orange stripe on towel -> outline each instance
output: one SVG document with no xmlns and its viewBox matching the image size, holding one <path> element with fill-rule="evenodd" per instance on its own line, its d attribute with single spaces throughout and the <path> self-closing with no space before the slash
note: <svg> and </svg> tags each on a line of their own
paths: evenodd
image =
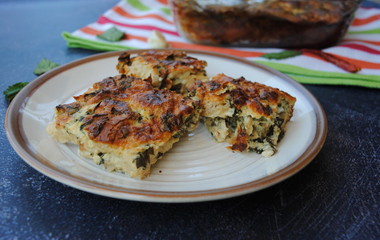
<svg viewBox="0 0 380 240">
<path fill-rule="evenodd" d="M 374 45 L 379 46 L 380 46 L 380 42 L 378 41 L 372 41 L 357 39 L 344 39 L 341 41 L 346 42 L 360 42 Z"/>
<path fill-rule="evenodd" d="M 357 18 L 356 17 L 352 23 L 353 26 L 359 26 L 367 24 L 375 21 L 380 20 L 380 14 L 377 15 L 376 15 L 366 18 L 363 19 Z"/>
<path fill-rule="evenodd" d="M 91 35 L 98 35 L 103 33 L 103 31 L 101 31 L 91 28 L 87 26 L 80 29 L 80 31 L 82 31 L 84 33 Z"/>
<path fill-rule="evenodd" d="M 265 53 L 260 52 L 256 52 L 242 51 L 233 49 L 218 47 L 203 45 L 193 44 L 178 42 L 169 42 L 169 45 L 173 48 L 178 48 L 191 49 L 208 51 L 215 52 L 232 55 L 240 57 L 258 57 L 264 54 Z"/>
<path fill-rule="evenodd" d="M 95 36 L 103 33 L 103 31 L 100 31 L 87 26 L 80 29 L 82 32 L 90 35 L 94 35 Z M 133 35 L 129 35 L 131 34 L 126 33 L 124 38 L 122 39 L 125 40 L 133 40 L 131 39 L 139 40 L 145 42 L 147 42 L 147 38 L 139 36 Z"/>
<path fill-rule="evenodd" d="M 129 13 L 125 11 L 125 10 L 118 6 L 116 6 L 111 9 L 120 15 L 127 18 L 134 19 L 138 19 L 151 18 L 162 21 L 169 24 L 173 24 L 173 22 L 166 19 L 158 15 L 154 14 L 148 14 L 140 16 L 136 16 Z"/>
<path fill-rule="evenodd" d="M 168 1 L 166 0 L 156 0 L 159 2 L 164 5 L 168 5 Z"/>
</svg>

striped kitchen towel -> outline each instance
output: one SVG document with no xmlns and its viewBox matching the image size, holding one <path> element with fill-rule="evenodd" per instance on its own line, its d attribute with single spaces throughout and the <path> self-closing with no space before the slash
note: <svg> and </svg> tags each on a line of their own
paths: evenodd
<svg viewBox="0 0 380 240">
<path fill-rule="evenodd" d="M 353 22 L 343 40 L 337 45 L 322 50 L 330 59 L 310 51 L 302 51 L 301 55 L 289 58 L 277 60 L 265 58 L 264 54 L 281 52 L 285 49 L 273 48 L 232 48 L 192 44 L 178 34 L 173 21 L 167 0 L 122 0 L 115 6 L 104 13 L 97 21 L 71 33 L 64 32 L 63 36 L 69 47 L 107 51 L 149 48 L 148 39 L 153 30 L 160 31 L 165 37 L 171 47 L 212 51 L 239 56 L 268 66 L 282 72 L 301 83 L 308 84 L 318 84 L 347 85 L 380 88 L 380 8 L 363 5 L 357 11 Z M 125 37 L 116 43 L 100 39 L 97 35 L 101 34 L 111 27 L 115 27 L 125 33 Z M 333 63 L 335 59 L 342 60 L 362 69 L 353 74 L 343 67 Z"/>
</svg>

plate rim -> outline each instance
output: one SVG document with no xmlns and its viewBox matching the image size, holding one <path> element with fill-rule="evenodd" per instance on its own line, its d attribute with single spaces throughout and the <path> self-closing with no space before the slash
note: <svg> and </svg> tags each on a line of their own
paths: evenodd
<svg viewBox="0 0 380 240">
<path fill-rule="evenodd" d="M 302 85 L 286 75 L 276 70 L 261 64 L 242 58 L 231 55 L 208 51 L 185 49 L 138 49 L 134 50 L 115 51 L 91 55 L 68 63 L 60 66 L 40 76 L 33 80 L 19 92 L 10 104 L 7 110 L 4 123 L 7 137 L 11 145 L 18 155 L 29 165 L 39 172 L 52 179 L 61 183 L 86 192 L 118 199 L 131 200 L 149 202 L 196 202 L 223 199 L 242 195 L 258 191 L 278 183 L 292 176 L 301 170 L 306 166 L 315 158 L 322 148 L 326 139 L 327 133 L 327 118 L 324 109 L 314 95 Z M 289 165 L 272 174 L 247 183 L 226 187 L 216 189 L 178 192 L 174 191 L 158 191 L 123 188 L 89 181 L 85 179 L 70 175 L 69 173 L 58 169 L 43 163 L 34 157 L 23 138 L 20 126 L 20 118 L 30 95 L 50 79 L 62 72 L 79 66 L 88 62 L 95 61 L 101 59 L 119 56 L 123 52 L 128 52 L 132 54 L 150 50 L 163 51 L 170 51 L 174 50 L 185 51 L 189 54 L 201 54 L 230 59 L 259 68 L 274 75 L 279 77 L 295 88 L 307 99 L 313 110 L 316 118 L 316 133 L 313 139 L 309 145 L 297 159 Z"/>
</svg>

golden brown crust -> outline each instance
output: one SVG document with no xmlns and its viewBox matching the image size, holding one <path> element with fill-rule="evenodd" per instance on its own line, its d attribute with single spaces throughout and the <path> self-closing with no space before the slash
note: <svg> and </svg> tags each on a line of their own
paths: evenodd
<svg viewBox="0 0 380 240">
<path fill-rule="evenodd" d="M 232 142 L 232 146 L 230 146 L 230 149 L 234 151 L 243 152 L 248 148 L 248 145 L 247 134 L 240 128 L 239 127 L 238 132 L 236 139 Z"/>
<path fill-rule="evenodd" d="M 61 105 L 57 107 L 57 115 L 56 122 L 62 125 L 69 120 L 69 116 L 77 112 L 79 108 L 88 105 L 95 104 L 91 111 L 87 111 L 85 116 L 81 119 L 81 129 L 87 132 L 89 138 L 94 141 L 129 148 L 158 141 L 165 142 L 185 124 L 186 120 L 190 115 L 195 113 L 196 102 L 185 98 L 180 95 L 168 90 L 161 90 L 153 88 L 149 82 L 129 76 L 119 76 L 114 78 L 107 78 L 100 82 L 93 85 L 93 87 L 80 96 L 75 97 L 76 101 L 75 103 Z"/>
<path fill-rule="evenodd" d="M 174 90 L 180 92 L 183 90 L 182 85 L 187 85 L 188 83 L 192 83 L 196 80 L 206 78 L 205 66 L 206 68 L 208 62 L 188 56 L 185 51 L 176 50 L 154 51 L 153 50 L 131 55 L 129 52 L 125 52 L 119 55 L 117 69 L 120 74 L 124 74 L 146 79 L 150 78 L 153 86 L 161 89 L 165 88 Z"/>
<path fill-rule="evenodd" d="M 276 88 L 274 88 L 255 82 L 248 81 L 243 77 L 235 79 L 223 74 L 219 74 L 214 76 L 211 81 L 202 83 L 198 82 L 197 93 L 203 102 L 218 100 L 223 102 L 229 95 L 232 101 L 231 104 L 237 109 L 241 109 L 241 107 L 246 106 L 252 111 L 264 116 L 269 116 L 272 112 L 270 105 L 278 104 L 281 98 L 284 98 L 294 103 L 296 99 L 287 93 Z"/>
<path fill-rule="evenodd" d="M 188 56 L 186 52 L 177 50 L 167 51 L 151 51 L 143 52 L 133 57 L 129 52 L 125 52 L 120 55 L 118 59 L 120 64 L 117 67 L 121 74 L 125 74 L 125 70 L 123 68 L 119 68 L 123 65 L 131 65 L 135 58 L 139 58 L 144 59 L 145 62 L 153 66 L 158 66 L 161 75 L 166 75 L 174 71 L 179 71 L 188 70 L 190 65 L 192 70 L 193 69 L 203 70 L 207 63 L 206 61 L 201 60 Z"/>
<path fill-rule="evenodd" d="M 72 115 L 78 111 L 80 110 L 81 104 L 77 102 L 72 102 L 74 103 L 67 104 L 63 104 L 56 106 L 56 115 L 59 115 L 60 117 L 56 119 L 56 124 L 61 127 L 62 126 L 67 122 L 68 122 L 71 116 Z"/>
</svg>

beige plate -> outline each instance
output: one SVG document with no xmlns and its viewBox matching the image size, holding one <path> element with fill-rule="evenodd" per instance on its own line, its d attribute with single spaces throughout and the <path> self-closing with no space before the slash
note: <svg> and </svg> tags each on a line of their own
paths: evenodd
<svg viewBox="0 0 380 240">
<path fill-rule="evenodd" d="M 208 61 L 207 71 L 210 77 L 220 72 L 236 78 L 242 76 L 250 80 L 259 82 L 284 90 L 297 98 L 293 117 L 287 127 L 287 132 L 279 146 L 279 150 L 273 157 L 264 158 L 255 153 L 234 153 L 226 149 L 226 144 L 216 143 L 202 125 L 184 137 L 156 164 L 150 177 L 145 180 L 132 179 L 122 174 L 108 172 L 90 160 L 79 157 L 77 145 L 56 143 L 44 130 L 54 116 L 54 109 L 56 105 L 73 101 L 72 96 L 81 93 L 94 83 L 107 77 L 117 75 L 115 68 L 119 52 L 109 52 L 88 57 L 57 68 L 34 80 L 21 91 L 11 103 L 7 112 L 5 125 L 8 138 L 15 151 L 30 165 L 42 173 L 60 182 L 81 190 L 109 197 L 141 201 L 160 202 L 190 202 L 222 199 L 249 193 L 268 187 L 289 177 L 301 170 L 317 155 L 324 143 L 327 131 L 327 121 L 323 110 L 319 103 L 304 87 L 288 77 L 272 69 L 240 58 L 208 52 L 188 50 L 188 55 Z M 142 51 L 135 49 L 132 53 Z"/>
</svg>

